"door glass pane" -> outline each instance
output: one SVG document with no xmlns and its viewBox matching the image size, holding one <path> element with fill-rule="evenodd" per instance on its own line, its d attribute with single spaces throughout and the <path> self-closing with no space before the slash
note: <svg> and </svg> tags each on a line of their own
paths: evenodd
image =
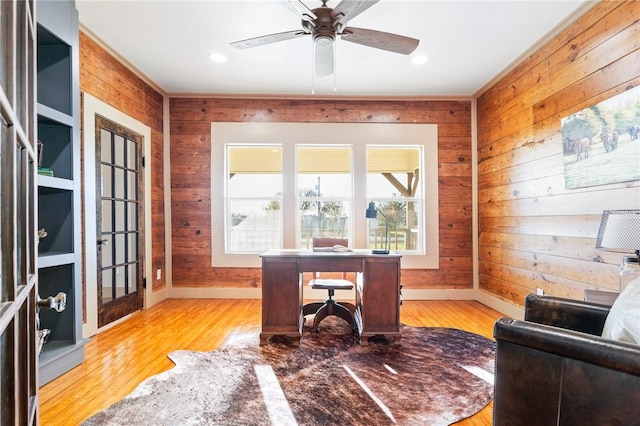
<svg viewBox="0 0 640 426">
<path fill-rule="evenodd" d="M 124 264 L 125 260 L 126 239 L 124 234 L 118 234 L 114 236 L 115 243 L 115 260 L 114 264 Z"/>
<path fill-rule="evenodd" d="M 125 139 L 121 136 L 117 135 L 113 135 L 114 141 L 114 159 L 113 163 L 117 166 L 123 167 L 126 166 L 125 157 Z"/>
<path fill-rule="evenodd" d="M 103 267 L 107 267 L 111 266 L 113 262 L 111 245 L 113 244 L 113 240 L 112 236 L 107 235 L 103 235 L 102 238 L 107 240 L 107 244 L 103 243 L 100 248 L 101 258 L 101 264 Z"/>
<path fill-rule="evenodd" d="M 125 198 L 125 176 L 126 174 L 125 170 L 118 168 L 114 168 L 113 173 L 114 171 L 114 197 L 121 199 Z"/>
<path fill-rule="evenodd" d="M 128 140 L 127 149 L 127 164 L 129 168 L 133 169 L 137 169 L 138 157 L 138 144 L 132 140 Z"/>
<path fill-rule="evenodd" d="M 102 197 L 112 198 L 114 196 L 113 191 L 112 177 L 113 169 L 110 165 L 101 165 L 101 173 Z"/>
<path fill-rule="evenodd" d="M 115 298 L 119 297 L 125 294 L 124 290 L 125 288 L 125 281 L 126 277 L 125 272 L 125 267 L 117 267 L 114 269 L 115 273 Z"/>
<path fill-rule="evenodd" d="M 24 285 L 26 282 L 26 277 L 23 268 L 23 262 L 26 256 L 26 250 L 27 250 L 23 236 L 27 233 L 26 224 L 25 208 L 27 189 L 24 185 L 26 184 L 26 177 L 27 171 L 25 166 L 26 156 L 26 150 L 20 146 L 16 146 L 15 152 L 16 156 L 15 161 L 15 176 L 17 177 L 16 188 L 18 196 L 15 210 L 16 216 L 16 249 L 18 252 L 15 259 L 16 263 L 16 269 L 17 273 L 18 285 Z"/>
<path fill-rule="evenodd" d="M 114 231 L 120 232 L 125 230 L 125 214 L 127 206 L 127 203 L 123 201 L 115 201 L 114 204 L 115 212 L 114 210 L 115 215 L 114 220 L 115 218 L 115 227 Z M 113 219 L 111 217 L 110 216 L 109 220 Z"/>
<path fill-rule="evenodd" d="M 128 214 L 127 215 L 127 222 L 128 220 L 127 226 L 128 230 L 134 230 L 138 229 L 138 203 L 134 203 L 130 202 L 131 203 L 127 203 Z"/>
<path fill-rule="evenodd" d="M 113 231 L 112 226 L 113 203 L 109 200 L 103 200 L 102 203 L 102 214 L 101 218 L 102 222 L 102 228 L 103 232 L 109 232 Z"/>
<path fill-rule="evenodd" d="M 128 243 L 128 256 L 127 261 L 129 262 L 133 262 L 137 261 L 137 251 L 138 237 L 137 239 L 138 234 L 136 232 L 132 232 L 127 235 Z"/>
<path fill-rule="evenodd" d="M 137 278 L 137 273 L 136 275 L 137 268 L 137 264 L 133 264 L 129 265 L 127 269 L 128 279 L 128 287 L 127 294 L 131 293 L 136 291 L 136 288 L 132 284 L 136 282 Z"/>
<path fill-rule="evenodd" d="M 127 198 L 131 200 L 136 200 L 137 198 L 137 191 L 138 185 L 137 178 L 138 174 L 137 173 L 132 171 L 128 171 L 127 174 Z"/>
<path fill-rule="evenodd" d="M 3 186 L 4 184 L 5 175 L 4 166 L 5 147 L 8 138 L 6 133 L 7 128 L 4 120 L 0 116 L 0 175 Z M 7 300 L 7 284 L 4 272 L 4 262 L 0 262 L 0 303 L 1 303 Z M 6 200 L 2 196 L 2 191 L 0 191 L 0 223 L 1 224 L 5 222 L 4 212 Z M 0 244 L 0 259 L 4 259 L 5 257 L 2 251 L 2 244 Z M 0 226 L 0 242 L 3 242 L 2 226 Z M 2 8 L 1 12 L 5 12 L 4 2 L 0 2 Z M 3 18 L 0 13 L 0 22 L 3 22 Z M 0 61 L 0 68 L 2 64 Z"/>
<path fill-rule="evenodd" d="M 101 162 L 112 163 L 112 146 L 111 133 L 104 129 L 101 129 L 100 139 L 101 149 Z"/>
<path fill-rule="evenodd" d="M 2 375 L 2 388 L 0 394 L 0 418 L 1 424 L 8 424 L 10 420 L 13 420 L 11 415 L 13 408 L 13 393 L 9 391 L 13 388 L 14 383 L 13 378 L 14 367 L 11 363 L 12 355 L 9 350 L 12 348 L 13 335 L 9 332 L 14 329 L 13 322 L 11 322 L 7 329 L 3 330 L 0 340 L 0 372 Z"/>
<path fill-rule="evenodd" d="M 112 290 L 111 290 L 113 275 L 113 270 L 110 268 L 102 271 L 102 300 L 112 300 Z"/>
</svg>

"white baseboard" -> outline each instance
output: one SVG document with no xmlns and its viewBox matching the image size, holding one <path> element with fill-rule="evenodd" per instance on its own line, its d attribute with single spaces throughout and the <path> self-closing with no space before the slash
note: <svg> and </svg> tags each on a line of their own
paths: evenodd
<svg viewBox="0 0 640 426">
<path fill-rule="evenodd" d="M 519 319 L 524 318 L 524 309 L 506 302 L 485 293 L 471 289 L 403 289 L 402 294 L 404 300 L 475 300 L 512 318 Z M 240 299 L 261 299 L 262 294 L 260 288 L 174 288 L 176 287 L 153 293 L 153 300 L 144 306 L 147 308 L 158 302 L 167 298 Z M 327 297 L 326 291 L 304 288 L 304 300 L 323 300 Z M 336 294 L 336 299 L 353 299 L 354 295 L 344 291 L 345 297 L 341 297 L 341 294 Z"/>
<path fill-rule="evenodd" d="M 175 298 L 221 298 L 244 299 L 261 299 L 261 288 L 255 288 L 174 288 L 170 289 L 168 297 Z M 474 300 L 474 291 L 471 289 L 451 290 L 405 289 L 402 292 L 404 300 Z M 328 293 L 324 290 L 315 290 L 304 287 L 304 299 L 325 299 Z M 348 292 L 336 292 L 336 295 L 339 299 L 341 293 L 348 294 Z"/>
<path fill-rule="evenodd" d="M 477 291 L 476 294 L 475 300 L 512 318 L 521 320 L 524 319 L 524 309 L 520 307 L 506 302 L 502 300 L 481 291 Z"/>
<path fill-rule="evenodd" d="M 160 302 L 168 298 L 169 298 L 169 289 L 166 287 L 158 291 L 145 292 L 144 309 L 147 309 Z"/>
</svg>

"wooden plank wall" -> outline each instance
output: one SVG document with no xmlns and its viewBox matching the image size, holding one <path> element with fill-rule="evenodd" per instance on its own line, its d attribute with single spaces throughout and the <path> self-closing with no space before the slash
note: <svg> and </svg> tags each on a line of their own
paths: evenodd
<svg viewBox="0 0 640 426">
<path fill-rule="evenodd" d="M 552 295 L 582 299 L 585 289 L 616 290 L 618 283 L 618 270 L 623 255 L 595 250 L 595 242 L 602 211 L 606 209 L 640 208 L 640 181 L 613 184 L 577 189 L 565 189 L 560 119 L 640 84 L 640 1 L 611 2 L 606 1 L 600 3 L 529 57 L 477 99 L 478 118 L 479 252 L 480 290 L 522 307 L 525 296 L 539 288 Z"/>
<path fill-rule="evenodd" d="M 89 37 L 81 31 L 80 36 L 80 90 L 86 92 L 139 121 L 151 128 L 151 152 L 146 154 L 146 167 L 151 167 L 151 174 L 152 244 L 152 271 L 159 269 L 165 272 L 165 239 L 163 149 L 163 95 L 142 80 Z M 157 281 L 155 273 L 151 280 L 154 292 L 166 287 L 165 274 Z"/>
<path fill-rule="evenodd" d="M 225 98 L 171 98 L 170 103 L 170 127 L 171 191 L 173 272 L 172 287 L 226 287 L 247 288 L 260 287 L 260 269 L 211 268 L 211 190 L 218 191 L 222 188 L 211 188 L 210 179 L 210 123 L 254 121 L 273 122 L 427 123 L 438 124 L 439 138 L 440 268 L 436 270 L 403 270 L 403 283 L 405 288 L 472 289 L 472 254 L 471 101 L 389 101 L 229 99 Z"/>
</svg>

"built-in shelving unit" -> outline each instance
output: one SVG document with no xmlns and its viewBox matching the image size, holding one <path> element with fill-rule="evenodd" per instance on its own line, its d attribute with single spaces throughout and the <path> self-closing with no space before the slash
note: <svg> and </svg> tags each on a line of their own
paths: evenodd
<svg viewBox="0 0 640 426">
<path fill-rule="evenodd" d="M 61 312 L 40 308 L 40 328 L 50 330 L 49 335 L 40 355 L 40 385 L 46 383 L 81 363 L 84 358 L 84 342 L 82 338 L 81 317 L 82 310 L 80 210 L 79 79 L 78 15 L 73 1 L 37 1 L 37 123 L 39 147 L 38 190 L 38 229 L 47 235 L 40 238 L 38 248 L 39 295 L 43 299 L 61 292 L 66 294 L 66 308 Z"/>
</svg>

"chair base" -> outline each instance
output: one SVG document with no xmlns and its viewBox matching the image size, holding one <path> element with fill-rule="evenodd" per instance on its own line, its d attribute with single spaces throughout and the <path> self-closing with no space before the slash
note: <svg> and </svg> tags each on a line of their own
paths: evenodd
<svg viewBox="0 0 640 426">
<path fill-rule="evenodd" d="M 353 304 L 346 302 L 339 303 L 332 299 L 328 299 L 324 302 L 316 302 L 307 304 L 303 306 L 303 316 L 309 315 L 315 313 L 312 330 L 318 333 L 319 329 L 319 325 L 322 320 L 328 316 L 336 316 L 341 318 L 347 322 L 351 327 L 353 331 L 357 330 L 353 313 L 355 311 L 355 307 Z"/>
</svg>

